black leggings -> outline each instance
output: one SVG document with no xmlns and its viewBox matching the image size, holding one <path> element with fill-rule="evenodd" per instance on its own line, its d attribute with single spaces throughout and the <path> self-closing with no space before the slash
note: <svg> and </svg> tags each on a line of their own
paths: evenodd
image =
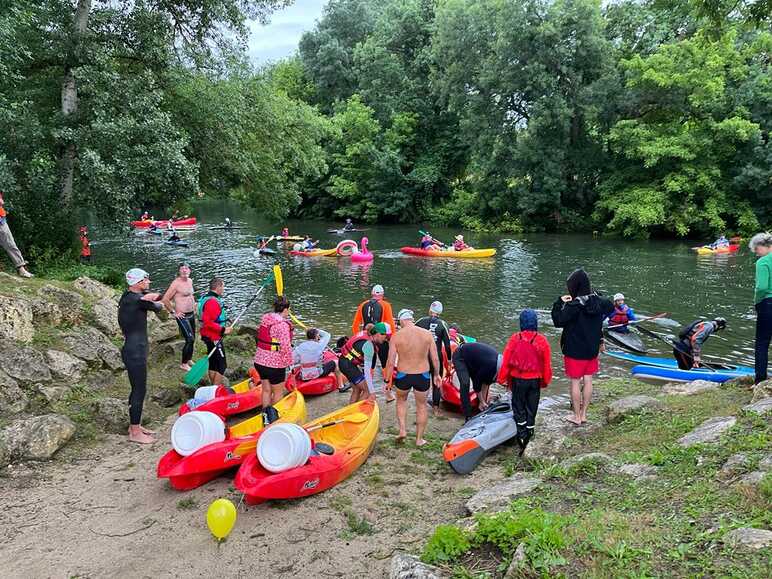
<svg viewBox="0 0 772 579">
<path fill-rule="evenodd" d="M 693 366 L 694 360 L 692 356 L 679 349 L 674 347 L 673 351 L 673 355 L 676 360 L 678 364 L 679 369 L 684 370 L 691 370 Z"/>
<path fill-rule="evenodd" d="M 185 314 L 184 318 L 176 318 L 180 333 L 185 342 L 182 351 L 182 363 L 184 364 L 190 361 L 193 355 L 196 329 L 195 315 L 193 311 L 189 313 Z"/>
<path fill-rule="evenodd" d="M 536 379 L 515 379 L 511 381 L 511 396 L 513 416 L 517 426 L 517 437 L 523 439 L 529 439 L 534 435 L 535 419 L 538 409 L 540 397 L 540 381 L 537 377 Z"/>
<path fill-rule="evenodd" d="M 758 383 L 767 379 L 768 375 L 768 356 L 770 344 L 772 340 L 772 298 L 767 298 L 756 304 L 755 308 L 757 313 L 755 340 L 755 382 Z"/>
<path fill-rule="evenodd" d="M 146 395 L 147 375 L 147 350 L 135 349 L 128 352 L 124 349 L 122 352 L 122 359 L 126 368 L 131 388 L 129 399 L 129 416 L 131 425 L 140 425 L 144 400 Z"/>
<path fill-rule="evenodd" d="M 470 375 L 469 370 L 463 358 L 460 354 L 460 348 L 453 355 L 452 360 L 454 369 L 458 378 L 460 387 L 460 396 L 463 414 L 466 419 L 470 418 L 473 414 L 473 410 L 470 399 Z M 472 386 L 475 392 L 480 393 L 482 389 L 482 384 L 473 383 Z"/>
</svg>

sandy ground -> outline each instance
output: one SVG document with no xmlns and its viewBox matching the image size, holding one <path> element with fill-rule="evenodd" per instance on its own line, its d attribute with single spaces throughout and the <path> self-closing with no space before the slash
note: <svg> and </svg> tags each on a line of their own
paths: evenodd
<svg viewBox="0 0 772 579">
<path fill-rule="evenodd" d="M 381 425 L 377 445 L 366 463 L 350 478 L 329 491 L 301 500 L 267 503 L 252 507 L 240 504 L 241 495 L 232 488 L 232 476 L 220 478 L 186 494 L 171 489 L 166 481 L 155 479 L 156 462 L 169 447 L 169 434 L 173 417 L 158 426 L 158 442 L 145 448 L 127 443 L 125 437 L 112 436 L 90 449 L 66 452 L 49 464 L 13 468 L 0 482 L 0 577 L 90 577 L 324 577 L 387 576 L 390 556 L 397 550 L 418 551 L 438 523 L 452 522 L 463 516 L 465 498 L 503 476 L 501 461 L 513 451 L 505 447 L 469 476 L 454 475 L 442 460 L 440 447 L 463 423 L 459 415 L 444 410 L 442 418 L 430 418 L 429 430 L 430 448 L 417 450 L 412 439 L 402 445 L 395 444 L 396 422 L 394 403 L 386 404 L 381 396 Z M 228 540 L 218 546 L 206 527 L 205 512 L 212 499 L 228 497 L 238 506 L 238 521 Z M 318 417 L 347 403 L 348 394 L 333 393 L 308 400 L 309 418 Z M 372 526 L 372 535 L 351 527 L 350 512 L 365 518 Z M 409 424 L 415 419 L 411 404 Z"/>
</svg>

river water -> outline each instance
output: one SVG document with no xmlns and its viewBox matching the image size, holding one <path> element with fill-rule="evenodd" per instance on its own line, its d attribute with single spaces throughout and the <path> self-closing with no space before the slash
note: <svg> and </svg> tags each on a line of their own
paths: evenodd
<svg viewBox="0 0 772 579">
<path fill-rule="evenodd" d="M 465 233 L 466 241 L 476 247 L 495 247 L 498 254 L 493 258 L 474 260 L 436 259 L 404 256 L 398 248 L 419 243 L 418 226 L 376 226 L 348 237 L 358 240 L 366 234 L 375 257 L 373 264 L 352 264 L 348 258 L 307 258 L 290 256 L 291 243 L 279 243 L 275 257 L 255 256 L 256 236 L 277 233 L 281 226 L 267 222 L 256 213 L 225 202 L 201 202 L 194 208 L 200 224 L 195 231 L 180 234 L 191 246 L 184 248 L 164 245 L 158 236 L 120 233 L 98 228 L 92 230 L 94 262 L 126 269 L 139 266 L 151 273 L 153 288 L 164 289 L 183 260 L 191 265 L 196 291 L 204 291 L 211 276 L 224 277 L 231 316 L 240 311 L 277 261 L 284 272 L 285 291 L 297 316 L 306 323 L 328 329 L 334 336 L 350 334 L 350 326 L 356 306 L 369 296 L 371 285 L 382 284 L 395 312 L 406 306 L 423 316 L 432 300 L 440 300 L 445 306 L 444 319 L 459 324 L 463 332 L 502 349 L 509 335 L 518 328 L 517 317 L 524 306 L 538 310 L 540 326 L 558 353 L 559 330 L 553 329 L 549 312 L 554 299 L 565 293 L 565 278 L 579 265 L 589 272 L 595 289 L 605 294 L 622 292 L 637 313 L 651 314 L 668 311 L 669 317 L 647 326 L 666 336 L 677 332 L 677 325 L 701 317 L 724 316 L 728 321 L 727 331 L 709 341 L 705 353 L 718 360 L 752 365 L 754 321 L 753 300 L 754 258 L 745 247 L 736 255 L 698 257 L 687 242 L 655 240 L 646 241 L 594 238 L 589 235 L 526 234 L 522 235 Z M 333 247 L 345 237 L 327 233 L 327 229 L 341 224 L 288 220 L 291 234 L 309 234 L 321 240 L 320 247 Z M 244 318 L 254 320 L 269 307 L 273 295 L 266 290 Z M 601 374 L 620 375 L 629 370 L 629 365 L 605 357 Z M 666 345 L 651 338 L 643 338 L 652 355 L 670 353 Z M 431 232 L 439 239 L 451 241 L 455 231 L 434 228 Z M 227 216 L 240 228 L 230 231 L 212 228 L 222 224 Z M 562 384 L 562 365 L 555 354 L 556 374 Z"/>
</svg>

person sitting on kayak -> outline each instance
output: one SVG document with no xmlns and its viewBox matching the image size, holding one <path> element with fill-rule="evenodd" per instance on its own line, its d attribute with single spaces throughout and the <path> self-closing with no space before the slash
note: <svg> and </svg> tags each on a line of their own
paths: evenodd
<svg viewBox="0 0 772 579">
<path fill-rule="evenodd" d="M 465 243 L 463 235 L 457 235 L 454 240 L 453 247 L 454 250 L 457 251 L 471 250 L 473 248 Z"/>
<path fill-rule="evenodd" d="M 148 211 L 144 211 L 140 219 L 142 221 L 148 221 L 148 220 L 152 221 L 153 219 L 151 215 L 150 215 Z"/>
<path fill-rule="evenodd" d="M 430 235 L 426 234 L 421 238 L 420 245 L 421 250 L 434 250 L 438 249 L 433 239 Z"/>
<path fill-rule="evenodd" d="M 227 217 L 225 219 L 225 228 L 229 229 L 232 228 L 233 225 L 231 220 Z"/>
<path fill-rule="evenodd" d="M 708 246 L 711 249 L 715 249 L 727 247 L 730 245 L 730 241 L 724 236 L 726 235 L 722 233 L 719 238 Z"/>
<path fill-rule="evenodd" d="M 300 380 L 309 381 L 326 376 L 334 372 L 336 376 L 338 388 L 343 384 L 341 373 L 338 368 L 337 360 L 324 361 L 323 356 L 330 342 L 331 334 L 323 330 L 315 328 L 309 328 L 306 332 L 306 340 L 295 347 L 293 351 L 293 363 L 300 366 Z"/>
<path fill-rule="evenodd" d="M 254 358 L 254 366 L 260 375 L 262 384 L 262 403 L 265 425 L 276 421 L 279 416 L 273 405 L 280 400 L 284 392 L 287 370 L 293 361 L 292 340 L 293 328 L 292 323 L 288 320 L 290 303 L 284 296 L 278 296 L 273 302 L 273 311 L 262 316 L 256 338 L 257 346 Z"/>
<path fill-rule="evenodd" d="M 343 231 L 352 231 L 354 230 L 354 226 L 352 220 L 348 217 L 345 224 L 343 228 Z"/>
<path fill-rule="evenodd" d="M 281 235 L 280 236 L 285 238 L 290 236 L 288 227 L 284 227 L 281 231 Z"/>
<path fill-rule="evenodd" d="M 348 339 L 341 349 L 339 361 L 339 368 L 341 372 L 353 386 L 350 403 L 354 403 L 366 399 L 375 400 L 375 389 L 372 370 L 375 366 L 376 356 L 380 357 L 379 351 L 386 342 L 389 331 L 388 326 L 382 322 L 374 324 L 368 324 L 365 329 Z"/>
<path fill-rule="evenodd" d="M 686 370 L 700 367 L 701 363 L 702 346 L 714 332 L 717 332 L 725 329 L 727 324 L 725 319 L 721 317 L 717 317 L 712 321 L 696 320 L 681 330 L 678 336 L 678 340 L 673 340 L 673 355 L 677 362 L 679 369 Z"/>
<path fill-rule="evenodd" d="M 91 246 L 90 241 L 88 237 L 88 230 L 86 226 L 80 226 L 80 241 L 81 245 L 80 262 L 83 263 L 91 263 Z"/>
<path fill-rule="evenodd" d="M 179 219 L 180 219 L 179 214 L 179 210 L 175 210 L 172 215 L 170 219 L 170 221 L 175 221 Z"/>
<path fill-rule="evenodd" d="M 637 319 L 632 308 L 625 304 L 625 297 L 622 293 L 618 293 L 613 296 L 614 310 L 608 317 L 609 325 L 609 330 L 621 333 L 629 333 L 628 323 Z"/>
<path fill-rule="evenodd" d="M 314 241 L 312 241 L 309 235 L 306 235 L 304 241 L 302 242 L 303 244 L 303 250 L 308 251 L 312 250 L 313 249 L 317 246 L 319 242 L 318 240 Z"/>
<path fill-rule="evenodd" d="M 175 243 L 181 241 L 181 239 L 178 235 L 175 229 L 171 228 L 171 235 L 168 239 L 168 241 L 175 242 Z"/>
<path fill-rule="evenodd" d="M 536 312 L 531 309 L 524 309 L 520 315 L 520 330 L 511 336 L 504 350 L 502 364 L 497 377 L 497 382 L 508 386 L 511 391 L 511 402 L 514 420 L 517 426 L 516 440 L 521 450 L 520 455 L 524 453 L 526 447 L 534 434 L 535 420 L 538 409 L 541 388 L 546 388 L 552 380 L 551 349 L 546 337 L 538 332 L 538 320 Z"/>
</svg>

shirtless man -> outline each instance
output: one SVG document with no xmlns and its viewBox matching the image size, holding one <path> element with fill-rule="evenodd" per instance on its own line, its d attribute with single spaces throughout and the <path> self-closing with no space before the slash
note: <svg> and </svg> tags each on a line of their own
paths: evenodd
<svg viewBox="0 0 772 579">
<path fill-rule="evenodd" d="M 191 269 L 186 262 L 179 266 L 178 275 L 172 282 L 163 296 L 162 301 L 166 309 L 175 316 L 182 337 L 185 341 L 182 351 L 181 369 L 187 372 L 192 368 L 190 364 L 193 354 L 196 330 L 195 319 L 196 302 L 194 296 L 193 282 L 190 277 Z"/>
<path fill-rule="evenodd" d="M 413 389 L 416 403 L 416 446 L 422 446 L 428 443 L 423 437 L 428 420 L 427 401 L 427 394 L 431 385 L 432 373 L 435 385 L 439 388 L 441 381 L 439 374 L 440 365 L 433 337 L 430 331 L 415 326 L 413 311 L 404 309 L 397 314 L 401 329 L 392 336 L 385 375 L 391 377 L 398 362 L 398 370 L 393 375 L 397 393 L 396 409 L 399 426 L 398 442 L 404 440 L 407 435 L 406 429 L 407 401 L 410 390 Z"/>
</svg>

